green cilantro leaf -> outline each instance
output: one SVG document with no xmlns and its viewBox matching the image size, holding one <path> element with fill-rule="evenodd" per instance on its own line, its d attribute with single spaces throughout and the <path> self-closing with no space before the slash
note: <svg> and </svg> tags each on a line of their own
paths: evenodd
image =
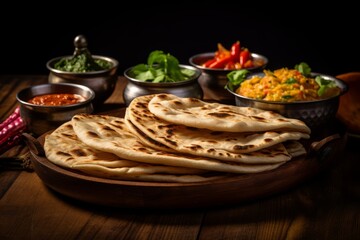
<svg viewBox="0 0 360 240">
<path fill-rule="evenodd" d="M 296 66 L 294 68 L 299 71 L 302 75 L 306 76 L 310 76 L 311 74 L 311 69 L 307 63 L 303 62 L 299 63 L 301 64 L 294 65 Z"/>
<path fill-rule="evenodd" d="M 133 67 L 130 73 L 133 77 L 139 80 L 145 81 L 149 81 L 158 83 L 163 82 L 175 82 L 187 80 L 195 74 L 195 71 L 188 69 L 182 69 L 177 58 L 168 53 L 167 54 L 160 50 L 153 50 L 149 55 L 147 59 L 147 64 L 139 64 Z"/>
<path fill-rule="evenodd" d="M 323 78 L 320 76 L 316 76 L 315 79 L 316 82 L 320 87 L 317 92 L 319 96 L 322 96 L 328 89 L 332 88 L 337 87 L 337 86 L 335 82 L 331 80 L 327 80 Z"/>
<path fill-rule="evenodd" d="M 242 70 L 236 70 L 232 71 L 227 74 L 228 82 L 228 84 L 227 84 L 230 90 L 234 91 L 235 89 L 235 87 L 239 86 L 246 78 L 247 74 L 251 71 L 249 71 L 245 69 L 240 69 Z"/>
<path fill-rule="evenodd" d="M 288 79 L 284 82 L 287 84 L 292 84 L 297 83 L 297 80 L 294 78 L 292 77 Z"/>
</svg>

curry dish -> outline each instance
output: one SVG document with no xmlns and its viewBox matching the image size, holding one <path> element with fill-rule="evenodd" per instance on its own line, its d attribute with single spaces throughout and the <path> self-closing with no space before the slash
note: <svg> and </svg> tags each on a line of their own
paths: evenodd
<svg viewBox="0 0 360 240">
<path fill-rule="evenodd" d="M 66 105 L 75 104 L 87 100 L 82 96 L 77 94 L 59 93 L 57 94 L 49 94 L 39 95 L 34 97 L 27 101 L 30 103 L 38 105 L 55 106 Z"/>
<path fill-rule="evenodd" d="M 281 68 L 274 71 L 264 70 L 264 76 L 255 76 L 242 82 L 239 88 L 236 89 L 236 93 L 246 97 L 263 100 L 272 101 L 290 102 L 299 101 L 309 101 L 322 99 L 337 95 L 341 92 L 339 87 L 329 88 L 325 93 L 320 96 L 318 93 L 320 87 L 314 78 L 305 76 L 298 70 L 294 69 Z"/>
</svg>

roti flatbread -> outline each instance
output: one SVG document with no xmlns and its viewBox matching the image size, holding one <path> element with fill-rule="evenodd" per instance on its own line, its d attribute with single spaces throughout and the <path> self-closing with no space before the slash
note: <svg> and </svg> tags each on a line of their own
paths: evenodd
<svg viewBox="0 0 360 240">
<path fill-rule="evenodd" d="M 190 155 L 195 155 L 200 157 L 204 157 L 209 156 L 209 158 L 215 159 L 232 162 L 242 163 L 251 165 L 252 164 L 274 164 L 289 161 L 291 157 L 284 145 L 279 143 L 271 147 L 254 152 L 248 153 L 241 153 L 237 154 L 221 150 L 211 149 L 208 154 L 203 152 L 198 151 Z M 157 149 L 162 150 L 159 148 L 162 144 L 155 141 L 147 136 L 139 129 L 133 124 L 129 121 L 125 121 L 127 125 L 131 125 L 130 129 L 139 137 L 144 144 Z M 170 149 L 172 153 L 176 153 L 175 149 Z M 199 146 L 195 148 L 200 148 Z M 191 153 L 191 150 L 188 152 Z"/>
<path fill-rule="evenodd" d="M 145 134 L 132 123 L 127 116 L 128 111 L 126 111 L 124 121 L 129 130 L 130 131 L 139 138 L 142 143 L 148 146 L 157 150 L 168 152 L 176 153 L 177 151 L 153 139 Z"/>
<path fill-rule="evenodd" d="M 307 153 L 307 152 L 304 146 L 300 142 L 296 141 L 286 141 L 285 143 L 284 141 L 284 146 L 285 146 L 288 152 L 292 157 L 293 158 L 306 155 Z"/>
<path fill-rule="evenodd" d="M 310 138 L 309 134 L 298 132 L 276 132 L 272 131 L 262 132 L 248 132 L 244 133 L 232 132 L 217 132 L 206 129 L 190 127 L 183 125 L 176 124 L 165 121 L 152 114 L 147 107 L 153 95 L 147 95 L 136 98 L 131 102 L 126 111 L 125 119 L 133 124 L 128 124 L 129 129 L 133 130 L 134 126 L 140 130 L 142 135 L 140 135 L 138 130 L 132 131 L 141 138 L 144 135 L 162 144 L 162 149 L 170 148 L 176 151 L 185 153 L 214 158 L 227 161 L 233 161 L 237 159 L 241 162 L 250 163 L 260 163 L 281 162 L 285 159 L 272 157 L 263 159 L 264 151 L 267 153 L 272 151 L 279 153 L 283 150 L 286 155 L 286 149 L 278 144 L 290 140 L 298 140 L 302 138 Z M 252 159 L 238 153 L 253 153 L 259 157 Z"/>
<path fill-rule="evenodd" d="M 310 128 L 303 122 L 297 119 L 287 118 L 281 115 L 271 111 L 267 111 L 255 108 L 234 106 L 217 103 L 208 103 L 195 98 L 181 98 L 175 95 L 164 93 L 159 94 L 155 94 L 148 105 L 150 112 L 162 119 L 169 122 L 181 125 L 185 125 L 190 127 L 203 128 L 215 131 L 238 132 L 250 132 L 273 131 L 295 131 L 310 134 L 311 132 Z"/>
<path fill-rule="evenodd" d="M 80 140 L 90 147 L 106 152 L 112 153 L 124 159 L 147 163 L 183 167 L 200 169 L 212 171 L 234 173 L 255 173 L 275 169 L 291 158 L 289 154 L 283 156 L 283 152 L 276 156 L 276 153 L 270 153 L 275 157 L 280 157 L 286 160 L 273 164 L 246 164 L 237 162 L 221 161 L 215 159 L 186 154 L 168 152 L 155 149 L 146 145 L 134 134 L 128 129 L 123 118 L 104 115 L 76 114 L 72 119 L 72 125 L 76 134 Z M 265 157 L 269 157 L 268 153 Z"/>
<path fill-rule="evenodd" d="M 114 154 L 98 150 L 87 145 L 80 141 L 74 131 L 71 122 L 66 122 L 50 134 L 45 137 L 44 148 L 47 159 L 55 164 L 68 169 L 77 170 L 92 176 L 106 178 L 139 181 L 164 182 L 199 182 L 217 179 L 226 175 L 213 172 L 213 173 L 197 169 L 147 164 L 122 159 Z"/>
</svg>

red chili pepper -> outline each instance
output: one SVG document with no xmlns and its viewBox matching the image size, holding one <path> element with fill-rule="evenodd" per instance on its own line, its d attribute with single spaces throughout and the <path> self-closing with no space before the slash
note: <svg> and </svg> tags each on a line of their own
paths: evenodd
<svg viewBox="0 0 360 240">
<path fill-rule="evenodd" d="M 248 49 L 246 48 L 244 49 L 240 52 L 240 54 L 239 61 L 242 67 L 244 67 L 246 62 L 250 59 L 250 53 Z"/>
<path fill-rule="evenodd" d="M 214 57 L 213 59 L 210 59 L 203 63 L 202 66 L 208 68 L 209 68 L 209 66 L 213 63 L 217 61 Z"/>
<path fill-rule="evenodd" d="M 224 69 L 228 70 L 232 70 L 235 69 L 235 62 L 234 64 L 233 60 L 231 60 L 225 65 Z"/>
<path fill-rule="evenodd" d="M 218 60 L 231 55 L 230 51 L 225 48 L 221 43 L 218 43 L 217 45 L 218 49 L 215 53 L 215 58 Z"/>
<path fill-rule="evenodd" d="M 213 63 L 209 65 L 209 68 L 224 68 L 227 63 L 232 60 L 232 57 L 230 56 L 229 56 L 219 59 Z"/>
<path fill-rule="evenodd" d="M 19 117 L 20 113 L 20 106 L 17 106 L 14 111 L 15 112 L 13 112 L 1 123 L 0 124 L 0 131 L 3 131 L 1 130 L 12 122 Z"/>
<path fill-rule="evenodd" d="M 234 61 L 237 62 L 240 56 L 241 47 L 240 46 L 240 41 L 238 41 L 234 43 L 231 47 L 231 55 Z"/>
<path fill-rule="evenodd" d="M 250 59 L 251 61 L 251 57 L 249 49 L 245 48 L 240 52 L 240 61 L 241 67 L 245 67 L 246 64 L 250 64 L 248 63 L 247 63 Z M 252 64 L 252 61 L 251 62 Z"/>
</svg>

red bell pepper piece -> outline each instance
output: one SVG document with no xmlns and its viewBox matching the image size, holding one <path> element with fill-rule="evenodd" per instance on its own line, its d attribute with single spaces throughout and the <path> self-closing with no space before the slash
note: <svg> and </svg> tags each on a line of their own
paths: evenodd
<svg viewBox="0 0 360 240">
<path fill-rule="evenodd" d="M 234 64 L 233 60 L 231 60 L 225 65 L 224 69 L 229 70 L 235 69 L 235 62 Z"/>
<path fill-rule="evenodd" d="M 240 54 L 239 61 L 241 66 L 244 67 L 245 67 L 245 63 L 250 59 L 250 53 L 248 49 L 246 48 L 244 49 L 240 52 Z"/>
<path fill-rule="evenodd" d="M 209 65 L 209 68 L 224 68 L 226 64 L 232 60 L 232 57 L 230 56 L 226 56 L 228 57 L 224 57 L 220 59 L 219 59 L 213 63 Z"/>
<path fill-rule="evenodd" d="M 213 63 L 217 61 L 215 58 L 213 58 L 208 60 L 201 65 L 204 67 L 209 68 L 209 66 Z"/>
<path fill-rule="evenodd" d="M 240 56 L 241 47 L 240 46 L 240 41 L 238 41 L 234 43 L 231 47 L 231 53 L 230 53 L 233 59 L 233 61 L 237 62 Z"/>
<path fill-rule="evenodd" d="M 217 45 L 218 49 L 215 53 L 215 58 L 218 60 L 226 57 L 231 55 L 230 51 L 225 48 L 221 43 L 218 43 Z"/>
</svg>

